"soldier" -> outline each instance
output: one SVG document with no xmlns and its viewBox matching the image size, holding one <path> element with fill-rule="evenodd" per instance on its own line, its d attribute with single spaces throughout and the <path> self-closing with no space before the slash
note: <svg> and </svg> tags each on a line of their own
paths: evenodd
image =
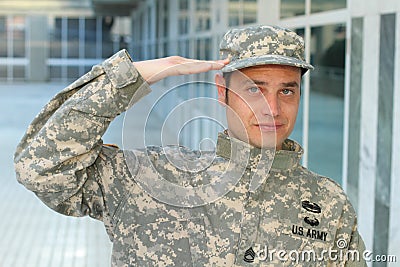
<svg viewBox="0 0 400 267">
<path fill-rule="evenodd" d="M 340 186 L 330 179 L 311 172 L 300 164 L 302 149 L 299 144 L 288 138 L 294 126 L 300 99 L 301 76 L 313 67 L 304 60 L 304 43 L 301 37 L 289 30 L 270 26 L 255 26 L 227 31 L 220 45 L 221 61 L 202 61 L 173 57 L 133 63 L 126 51 L 121 51 L 99 65 L 55 96 L 43 109 L 28 128 L 15 153 L 15 165 L 18 181 L 34 193 L 48 206 L 58 212 L 72 216 L 90 216 L 103 222 L 113 244 L 112 266 L 259 266 L 272 265 L 283 266 L 365 266 L 362 256 L 364 244 L 357 230 L 357 218 L 354 210 Z M 156 147 L 127 151 L 111 146 L 103 145 L 101 138 L 112 120 L 151 91 L 149 85 L 169 76 L 197 73 L 223 69 L 215 78 L 220 103 L 226 106 L 228 129 L 218 135 L 216 154 L 206 153 L 200 156 L 198 152 L 176 146 Z"/>
</svg>

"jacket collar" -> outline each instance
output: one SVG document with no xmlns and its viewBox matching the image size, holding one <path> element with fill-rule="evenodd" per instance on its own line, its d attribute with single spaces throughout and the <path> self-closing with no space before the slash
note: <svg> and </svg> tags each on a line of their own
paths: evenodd
<svg viewBox="0 0 400 267">
<path fill-rule="evenodd" d="M 282 150 L 275 151 L 275 149 L 263 149 L 251 146 L 251 145 L 235 138 L 229 136 L 225 133 L 219 133 L 217 142 L 216 155 L 235 161 L 247 162 L 247 167 L 253 169 L 271 169 L 279 171 L 280 170 L 289 170 L 294 168 L 299 165 L 303 152 L 302 147 L 295 141 L 288 139 L 285 140 L 282 146 Z"/>
</svg>

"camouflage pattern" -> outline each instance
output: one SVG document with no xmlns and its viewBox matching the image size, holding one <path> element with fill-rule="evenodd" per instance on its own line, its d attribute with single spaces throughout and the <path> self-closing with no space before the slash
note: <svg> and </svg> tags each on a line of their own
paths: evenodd
<svg viewBox="0 0 400 267">
<path fill-rule="evenodd" d="M 177 166 L 170 163 L 169 158 L 182 152 L 196 159 L 196 151 L 189 151 L 177 146 L 144 148 L 140 150 L 124 151 L 114 146 L 103 145 L 101 138 L 113 118 L 130 107 L 131 98 L 135 102 L 151 91 L 134 67 L 126 51 L 121 51 L 62 91 L 50 101 L 33 121 L 17 148 L 15 155 L 15 167 L 18 181 L 34 193 L 48 206 L 58 212 L 72 216 L 89 216 L 103 222 L 113 243 L 112 266 L 351 266 L 365 266 L 365 262 L 324 261 L 314 262 L 281 262 L 277 257 L 263 261 L 253 254 L 262 255 L 260 251 L 267 245 L 269 249 L 300 250 L 314 249 L 316 253 L 336 247 L 337 241 L 342 239 L 347 245 L 341 250 L 355 249 L 362 253 L 364 246 L 358 232 L 355 212 L 340 186 L 331 180 L 311 172 L 300 165 L 302 149 L 295 141 L 286 140 L 282 149 L 274 154 L 251 147 L 246 161 L 239 160 L 244 146 L 250 146 L 221 132 L 218 137 L 216 154 L 211 164 L 194 172 L 178 170 Z M 195 186 L 208 183 L 215 177 L 228 170 L 234 175 L 237 166 L 245 167 L 237 182 L 226 195 L 212 202 L 194 207 L 180 207 L 161 202 L 146 192 L 137 182 L 139 177 L 153 177 L 160 174 L 166 179 L 182 186 Z M 251 179 L 258 176 L 264 178 L 262 185 L 252 190 Z M 264 161 L 271 165 L 271 171 L 265 171 Z M 159 194 L 172 194 L 176 193 L 165 190 Z"/>
<path fill-rule="evenodd" d="M 250 27 L 238 29 L 232 29 L 225 34 L 220 44 L 220 59 L 230 58 L 230 63 L 221 70 L 224 72 L 229 72 L 243 68 L 259 65 L 271 64 L 288 65 L 302 68 L 304 73 L 308 70 L 314 67 L 306 62 L 304 56 L 304 39 L 292 31 L 275 26 L 250 26 Z"/>
</svg>

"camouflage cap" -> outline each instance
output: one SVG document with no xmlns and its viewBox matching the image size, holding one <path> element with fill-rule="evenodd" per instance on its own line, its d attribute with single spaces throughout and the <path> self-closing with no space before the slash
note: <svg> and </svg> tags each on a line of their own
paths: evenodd
<svg viewBox="0 0 400 267">
<path fill-rule="evenodd" d="M 275 26 L 251 26 L 245 28 L 229 30 L 224 36 L 220 44 L 220 54 L 221 58 L 230 58 L 230 63 L 221 70 L 224 72 L 230 72 L 239 69 L 259 65 L 273 64 L 286 65 L 302 68 L 303 75 L 309 69 L 313 70 L 313 66 L 305 61 L 304 54 L 304 39 L 298 35 L 293 31 Z"/>
</svg>

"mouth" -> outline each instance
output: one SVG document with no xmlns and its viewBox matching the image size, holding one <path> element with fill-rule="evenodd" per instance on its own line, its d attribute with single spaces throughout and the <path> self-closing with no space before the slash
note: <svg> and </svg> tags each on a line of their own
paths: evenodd
<svg viewBox="0 0 400 267">
<path fill-rule="evenodd" d="M 274 132 L 278 130 L 283 127 L 283 124 L 275 122 L 276 123 L 266 123 L 256 124 L 255 126 L 259 128 L 262 132 Z"/>
</svg>

